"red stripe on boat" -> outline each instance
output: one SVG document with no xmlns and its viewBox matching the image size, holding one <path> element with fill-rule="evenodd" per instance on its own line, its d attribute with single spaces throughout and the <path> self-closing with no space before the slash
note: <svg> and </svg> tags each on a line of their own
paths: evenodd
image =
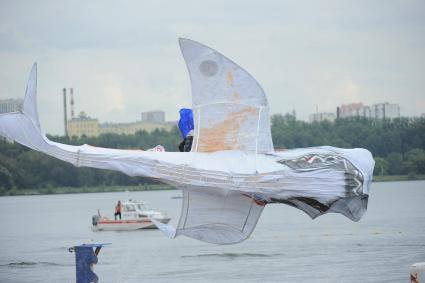
<svg viewBox="0 0 425 283">
<path fill-rule="evenodd" d="M 128 224 L 145 223 L 153 223 L 149 220 L 102 220 L 104 221 L 99 221 L 98 224 Z"/>
</svg>

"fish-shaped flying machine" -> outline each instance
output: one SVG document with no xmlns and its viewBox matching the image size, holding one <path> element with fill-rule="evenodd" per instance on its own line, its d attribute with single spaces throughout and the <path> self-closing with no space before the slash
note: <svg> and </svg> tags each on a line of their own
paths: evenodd
<svg viewBox="0 0 425 283">
<path fill-rule="evenodd" d="M 272 203 L 282 203 L 298 208 L 313 218 L 329 212 L 340 213 L 357 222 L 367 209 L 368 196 L 374 165 L 374 161 L 370 152 L 364 149 L 344 149 L 327 146 L 295 149 L 278 152 L 274 150 L 271 134 L 268 101 L 262 88 L 252 76 L 232 61 L 218 52 L 200 43 L 187 39 L 179 39 L 180 47 L 189 72 L 191 82 L 194 125 L 194 134 L 191 152 L 163 152 L 126 150 L 103 148 L 87 145 L 75 146 L 58 143 L 50 140 L 41 132 L 36 103 L 37 64 L 31 69 L 22 111 L 0 114 L 0 135 L 26 146 L 78 166 L 115 170 L 131 176 L 144 176 L 154 178 L 182 190 L 183 198 L 181 214 L 177 227 L 155 222 L 164 234 L 172 238 L 181 235 L 216 244 L 234 244 L 247 239 L 253 231 L 265 205 Z"/>
</svg>

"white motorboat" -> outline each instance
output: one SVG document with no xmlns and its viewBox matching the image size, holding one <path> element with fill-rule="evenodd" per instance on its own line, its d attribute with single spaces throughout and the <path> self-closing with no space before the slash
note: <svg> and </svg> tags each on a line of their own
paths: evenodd
<svg viewBox="0 0 425 283">
<path fill-rule="evenodd" d="M 123 231 L 143 229 L 157 229 L 157 226 L 150 220 L 153 219 L 161 223 L 167 224 L 170 220 L 165 213 L 157 211 L 152 210 L 146 202 L 141 202 L 130 199 L 131 200 L 121 203 L 121 209 L 122 219 L 111 219 L 106 216 L 101 215 L 98 210 L 98 214 L 92 217 L 92 231 Z"/>
</svg>

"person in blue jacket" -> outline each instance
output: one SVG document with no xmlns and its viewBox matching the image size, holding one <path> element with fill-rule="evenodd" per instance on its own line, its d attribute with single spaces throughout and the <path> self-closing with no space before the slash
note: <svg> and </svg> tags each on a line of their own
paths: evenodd
<svg viewBox="0 0 425 283">
<path fill-rule="evenodd" d="M 179 144 L 178 149 L 179 147 L 180 152 L 190 152 L 191 150 L 193 139 L 194 124 L 193 117 L 193 113 L 191 109 L 183 108 L 179 110 L 180 117 L 180 121 L 179 119 L 178 126 L 183 137 L 183 141 Z"/>
</svg>

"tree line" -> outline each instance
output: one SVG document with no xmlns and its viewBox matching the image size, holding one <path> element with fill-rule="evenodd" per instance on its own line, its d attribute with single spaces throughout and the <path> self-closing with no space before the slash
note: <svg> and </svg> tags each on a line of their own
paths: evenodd
<svg viewBox="0 0 425 283">
<path fill-rule="evenodd" d="M 285 115 L 275 115 L 271 116 L 273 142 L 276 149 L 284 149 L 328 145 L 345 148 L 363 147 L 371 151 L 376 161 L 374 175 L 404 175 L 425 174 L 425 118 L 403 118 L 391 120 L 375 120 L 358 117 L 353 118 L 339 119 L 334 122 L 325 121 L 310 123 L 296 120 L 292 115 Z M 118 172 L 88 168 L 77 168 L 70 164 L 29 149 L 21 145 L 1 140 L 0 145 L 0 194 L 12 190 L 63 187 L 107 186 L 112 185 L 136 185 L 154 183 L 155 181 L 148 178 L 138 177 L 130 177 Z M 167 151 L 177 151 L 181 138 L 178 128 L 174 127 L 171 131 L 157 130 L 150 133 L 141 131 L 133 135 L 104 134 L 97 137 L 71 137 L 49 136 L 49 139 L 63 143 L 76 145 L 87 144 L 102 147 L 128 149 L 144 149 L 151 148 L 159 144 L 163 145 Z"/>
<path fill-rule="evenodd" d="M 325 121 L 309 123 L 295 120 L 293 116 L 288 115 L 276 115 L 272 116 L 272 134 L 275 148 L 292 148 L 328 145 L 344 148 L 366 148 L 373 154 L 375 161 L 375 166 L 374 175 L 421 175 L 425 174 L 425 118 L 402 118 L 390 120 L 380 120 L 358 117 L 338 119 L 334 122 Z"/>
</svg>

